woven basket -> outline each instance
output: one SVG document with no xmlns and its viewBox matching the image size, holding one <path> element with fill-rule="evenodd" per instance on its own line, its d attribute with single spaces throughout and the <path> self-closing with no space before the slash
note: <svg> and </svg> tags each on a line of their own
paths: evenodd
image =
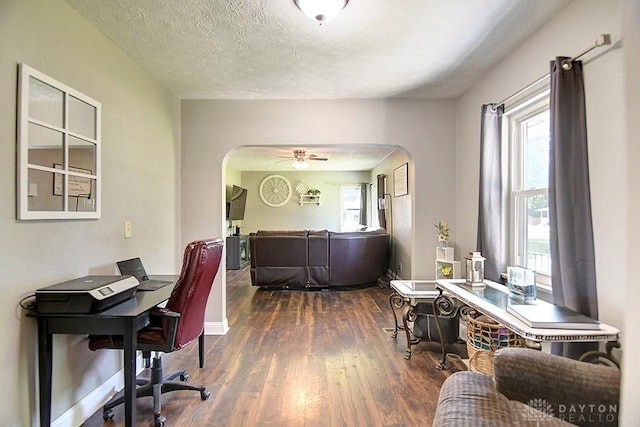
<svg viewBox="0 0 640 427">
<path fill-rule="evenodd" d="M 484 373 L 492 376 L 494 372 L 493 363 L 495 352 L 488 350 L 475 350 L 469 359 L 468 366 L 470 371 L 474 371 Z"/>
<path fill-rule="evenodd" d="M 470 361 L 469 364 L 470 369 L 489 374 L 493 374 L 493 352 L 504 347 L 525 347 L 525 339 L 510 330 L 505 326 L 485 315 L 479 315 L 472 311 L 467 317 L 467 349 Z"/>
</svg>

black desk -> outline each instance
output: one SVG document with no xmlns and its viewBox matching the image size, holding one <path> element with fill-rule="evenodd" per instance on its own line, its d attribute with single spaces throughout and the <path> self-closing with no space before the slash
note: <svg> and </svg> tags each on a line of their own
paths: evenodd
<svg viewBox="0 0 640 427">
<path fill-rule="evenodd" d="M 52 334 L 97 334 L 124 335 L 124 354 L 125 426 L 134 426 L 136 417 L 136 359 L 137 331 L 149 323 L 149 310 L 168 299 L 174 286 L 169 285 L 154 291 L 138 291 L 135 297 L 102 312 L 93 314 L 34 314 L 38 320 L 39 395 L 40 401 L 40 426 L 49 427 L 51 419 L 52 363 Z M 177 281 L 177 276 L 153 276 L 154 279 Z"/>
</svg>

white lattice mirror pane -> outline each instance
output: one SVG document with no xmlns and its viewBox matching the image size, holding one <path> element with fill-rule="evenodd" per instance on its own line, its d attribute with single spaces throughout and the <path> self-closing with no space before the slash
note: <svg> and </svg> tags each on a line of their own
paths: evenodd
<svg viewBox="0 0 640 427">
<path fill-rule="evenodd" d="M 96 114 L 96 108 L 93 106 L 73 96 L 69 96 L 69 116 L 68 127 L 70 131 L 84 137 L 95 139 L 96 135 L 96 122 L 95 118 Z"/>
<path fill-rule="evenodd" d="M 64 93 L 60 90 L 30 75 L 29 79 L 28 106 L 29 116 L 32 120 L 50 124 L 59 128 L 63 127 L 64 115 Z"/>
</svg>

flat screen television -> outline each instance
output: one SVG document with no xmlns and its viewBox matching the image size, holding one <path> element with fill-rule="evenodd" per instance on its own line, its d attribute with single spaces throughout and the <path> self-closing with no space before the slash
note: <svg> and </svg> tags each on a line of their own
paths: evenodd
<svg viewBox="0 0 640 427">
<path fill-rule="evenodd" d="M 233 185 L 231 194 L 226 206 L 227 220 L 243 220 L 244 218 L 246 202 L 247 194 L 247 189 L 234 185 Z"/>
</svg>

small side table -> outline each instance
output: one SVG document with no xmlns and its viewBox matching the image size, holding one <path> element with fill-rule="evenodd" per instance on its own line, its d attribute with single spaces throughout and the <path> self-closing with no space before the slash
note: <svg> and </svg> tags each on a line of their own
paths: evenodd
<svg viewBox="0 0 640 427">
<path fill-rule="evenodd" d="M 400 329 L 405 331 L 407 342 L 407 346 L 405 359 L 410 360 L 412 352 L 411 347 L 426 337 L 416 336 L 415 331 L 411 329 L 410 324 L 414 324 L 417 319 L 419 314 L 416 306 L 421 302 L 432 303 L 441 294 L 437 288 L 435 280 L 413 280 L 409 281 L 399 280 L 392 280 L 390 284 L 394 292 L 390 295 L 390 304 L 394 319 L 394 331 L 391 337 L 396 338 Z M 399 325 L 398 318 L 396 314 L 396 310 L 403 309 L 402 320 L 402 325 Z M 445 337 L 439 337 L 436 341 L 441 341 Z M 442 330 L 438 329 L 438 334 L 442 335 Z"/>
</svg>

